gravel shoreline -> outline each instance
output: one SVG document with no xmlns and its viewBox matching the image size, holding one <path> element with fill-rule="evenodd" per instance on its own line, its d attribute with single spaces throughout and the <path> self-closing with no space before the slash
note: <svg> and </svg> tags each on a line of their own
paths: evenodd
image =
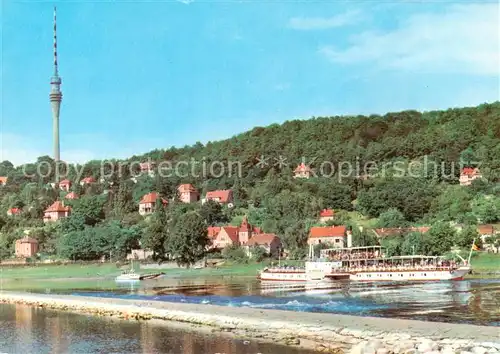
<svg viewBox="0 0 500 354">
<path fill-rule="evenodd" d="M 243 307 L 239 308 L 211 305 L 172 303 L 156 301 L 85 297 L 83 296 L 0 292 L 0 303 L 21 304 L 59 310 L 103 316 L 111 316 L 129 320 L 138 320 L 173 321 L 188 324 L 209 327 L 216 331 L 231 332 L 235 335 L 283 344 L 311 348 L 322 352 L 360 354 L 415 354 L 419 353 L 470 354 L 500 354 L 500 327 L 418 321 L 402 319 L 364 317 L 318 313 L 310 313 L 250 308 Z"/>
</svg>

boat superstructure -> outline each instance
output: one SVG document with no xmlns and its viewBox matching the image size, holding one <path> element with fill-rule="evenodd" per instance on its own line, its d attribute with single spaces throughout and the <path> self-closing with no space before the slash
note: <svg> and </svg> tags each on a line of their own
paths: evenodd
<svg viewBox="0 0 500 354">
<path fill-rule="evenodd" d="M 259 279 L 263 281 L 298 282 L 343 280 L 358 281 L 428 281 L 451 280 L 460 280 L 472 270 L 467 261 L 458 262 L 447 260 L 442 257 L 418 255 L 399 256 L 387 257 L 381 245 L 380 246 L 332 248 L 321 250 L 319 258 L 305 262 L 305 267 L 284 267 L 280 266 L 267 268 L 260 272 Z"/>
</svg>

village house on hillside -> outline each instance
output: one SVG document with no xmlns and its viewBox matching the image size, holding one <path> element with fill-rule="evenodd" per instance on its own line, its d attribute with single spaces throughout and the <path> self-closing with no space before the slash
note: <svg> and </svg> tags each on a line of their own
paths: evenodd
<svg viewBox="0 0 500 354">
<path fill-rule="evenodd" d="M 71 187 L 72 183 L 70 180 L 66 179 L 65 179 L 61 181 L 60 181 L 58 185 L 61 190 L 68 192 Z"/>
<path fill-rule="evenodd" d="M 156 192 L 152 192 L 143 196 L 139 203 L 139 214 L 142 215 L 147 215 L 153 213 L 155 209 L 155 206 L 160 195 Z M 167 205 L 168 203 L 167 199 L 161 198 L 162 204 Z"/>
<path fill-rule="evenodd" d="M 324 223 L 330 220 L 333 220 L 334 214 L 335 214 L 333 209 L 323 209 L 320 213 L 319 222 Z"/>
<path fill-rule="evenodd" d="M 267 255 L 274 256 L 278 256 L 282 246 L 280 239 L 273 233 L 263 233 L 261 234 L 256 234 L 247 242 L 245 246 L 246 250 L 248 256 L 251 256 L 251 251 L 252 247 L 257 246 L 263 248 Z"/>
<path fill-rule="evenodd" d="M 191 203 L 199 201 L 200 197 L 200 195 L 196 188 L 193 185 L 189 184 L 180 184 L 178 188 L 178 192 L 179 200 L 184 203 Z"/>
<path fill-rule="evenodd" d="M 311 169 L 311 168 L 303 163 L 302 163 L 298 165 L 294 171 L 294 178 L 305 178 L 307 179 L 311 177 L 312 170 Z"/>
<path fill-rule="evenodd" d="M 461 172 L 459 180 L 461 186 L 469 186 L 475 179 L 482 178 L 482 174 L 480 172 L 478 168 L 477 168 L 466 167 L 461 170 Z"/>
<path fill-rule="evenodd" d="M 347 226 L 325 226 L 323 227 L 319 226 L 317 227 L 311 227 L 309 234 L 308 243 L 310 245 L 314 245 L 322 243 L 326 243 L 330 244 L 334 247 L 342 248 L 343 247 L 347 247 Z"/>
<path fill-rule="evenodd" d="M 79 198 L 78 194 L 74 193 L 76 192 L 69 192 L 71 193 L 66 194 L 65 199 L 72 200 L 80 199 Z"/>
<path fill-rule="evenodd" d="M 255 236 L 253 235 L 262 234 L 262 232 L 260 228 L 250 225 L 246 217 L 245 217 L 242 222 L 240 226 L 232 226 L 208 227 L 208 237 L 211 242 L 210 249 L 222 249 L 229 246 L 236 245 L 245 245 Z"/>
<path fill-rule="evenodd" d="M 83 186 L 94 183 L 97 181 L 91 176 L 90 177 L 86 177 L 84 178 L 80 181 L 80 185 Z"/>
<path fill-rule="evenodd" d="M 4 176 L 0 176 L 0 186 L 3 186 L 7 184 L 8 178 L 9 177 Z"/>
<path fill-rule="evenodd" d="M 19 208 L 11 208 L 7 210 L 7 215 L 10 216 L 18 215 L 23 211 Z"/>
<path fill-rule="evenodd" d="M 202 201 L 202 203 L 204 203 L 210 200 L 214 201 L 220 204 L 227 205 L 228 207 L 232 207 L 233 205 L 233 195 L 232 190 L 215 190 L 217 191 L 213 191 L 207 192 L 205 197 Z"/>
<path fill-rule="evenodd" d="M 71 214 L 71 207 L 63 205 L 65 204 L 61 201 L 55 201 L 51 206 L 44 211 L 44 215 L 43 220 L 45 222 L 54 222 L 60 219 L 67 217 Z"/>
<path fill-rule="evenodd" d="M 24 236 L 24 237 L 15 241 L 15 256 L 18 258 L 27 258 L 35 256 L 38 252 L 39 244 L 37 240 L 29 237 L 28 236 Z"/>
</svg>

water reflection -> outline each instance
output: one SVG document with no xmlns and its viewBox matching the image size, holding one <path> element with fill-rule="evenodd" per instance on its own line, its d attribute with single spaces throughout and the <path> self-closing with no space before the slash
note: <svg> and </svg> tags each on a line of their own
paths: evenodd
<svg viewBox="0 0 500 354">
<path fill-rule="evenodd" d="M 226 336 L 217 336 L 213 334 L 203 334 L 183 329 L 165 327 L 149 323 L 128 322 L 114 319 L 93 317 L 53 311 L 20 305 L 2 305 L 0 307 L 0 326 L 2 330 L 0 338 L 0 346 L 4 352 L 17 353 L 142 353 L 146 354 L 161 353 L 205 354 L 209 353 L 244 354 L 266 353 L 281 354 L 289 353 L 296 354 L 308 354 L 313 352 L 293 348 L 289 348 L 260 343 L 252 340 L 248 343 Z"/>
<path fill-rule="evenodd" d="M 182 279 L 167 277 L 137 283 L 117 284 L 113 282 L 105 287 L 91 287 L 85 290 L 72 290 L 70 281 L 65 290 L 58 289 L 53 292 L 100 296 L 140 298 L 179 302 L 283 309 L 287 310 L 352 314 L 359 315 L 408 318 L 450 322 L 464 322 L 488 325 L 500 325 L 500 279 L 470 280 L 453 282 L 385 283 L 336 282 L 328 284 L 280 284 L 273 282 L 267 284 L 258 282 L 254 277 L 231 277 L 211 276 Z"/>
</svg>

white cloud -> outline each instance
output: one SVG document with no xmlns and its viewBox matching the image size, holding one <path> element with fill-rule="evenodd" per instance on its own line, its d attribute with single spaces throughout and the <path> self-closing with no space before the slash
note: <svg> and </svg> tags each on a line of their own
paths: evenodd
<svg viewBox="0 0 500 354">
<path fill-rule="evenodd" d="M 351 37 L 351 46 L 343 50 L 328 46 L 320 48 L 320 52 L 333 61 L 346 64 L 368 62 L 382 68 L 389 69 L 406 69 L 414 71 L 439 72 L 454 72 L 487 75 L 498 75 L 500 71 L 500 45 L 499 4 L 474 4 L 472 5 L 455 5 L 448 8 L 446 13 L 425 13 L 415 14 L 402 21 L 397 29 L 384 33 L 369 31 Z"/>
<path fill-rule="evenodd" d="M 360 11 L 348 11 L 341 14 L 326 18 L 322 17 L 294 17 L 289 20 L 288 27 L 298 30 L 318 30 L 331 28 L 340 27 L 348 25 L 359 22 L 362 16 Z"/>
</svg>

